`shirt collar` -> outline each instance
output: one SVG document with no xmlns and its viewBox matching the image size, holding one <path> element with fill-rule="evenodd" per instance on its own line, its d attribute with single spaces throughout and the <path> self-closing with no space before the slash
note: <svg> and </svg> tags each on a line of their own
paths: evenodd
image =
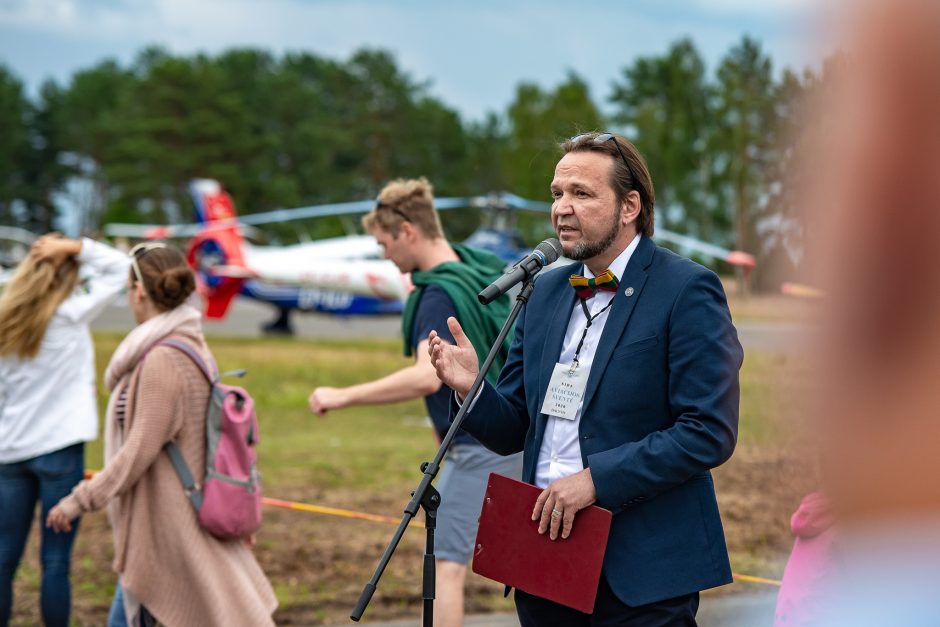
<svg viewBox="0 0 940 627">
<path fill-rule="evenodd" d="M 627 265 L 632 255 L 638 246 L 641 237 L 638 233 L 631 242 L 613 261 L 608 267 L 618 279 L 622 279 Z M 586 278 L 595 278 L 595 276 L 587 266 L 583 264 L 583 273 Z"/>
</svg>

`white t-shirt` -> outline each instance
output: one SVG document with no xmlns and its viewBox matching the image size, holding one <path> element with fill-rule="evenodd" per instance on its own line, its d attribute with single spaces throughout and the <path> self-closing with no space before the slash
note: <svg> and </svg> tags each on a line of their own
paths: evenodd
<svg viewBox="0 0 940 627">
<path fill-rule="evenodd" d="M 127 284 L 130 260 L 124 253 L 89 239 L 84 239 L 77 258 L 80 263 L 80 282 L 74 293 L 60 305 L 47 327 L 37 356 L 31 360 L 8 356 L 0 358 L 0 463 L 18 462 L 97 438 L 98 426 L 94 352 L 89 324 Z"/>
</svg>

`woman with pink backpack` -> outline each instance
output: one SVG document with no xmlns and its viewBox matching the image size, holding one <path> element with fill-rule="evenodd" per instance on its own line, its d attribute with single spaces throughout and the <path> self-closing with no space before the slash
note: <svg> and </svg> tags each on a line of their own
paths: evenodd
<svg viewBox="0 0 940 627">
<path fill-rule="evenodd" d="M 108 622 L 109 626 L 162 624 L 171 626 L 270 625 L 278 601 L 246 542 L 240 539 L 221 540 L 204 529 L 164 446 L 173 441 L 198 486 L 204 484 L 206 463 L 206 412 L 212 387 L 193 358 L 165 341 L 183 342 L 207 364 L 214 361 L 202 335 L 200 311 L 187 302 L 195 287 L 195 278 L 182 253 L 159 242 L 136 246 L 131 252 L 129 300 L 137 325 L 117 348 L 104 375 L 111 394 L 105 426 L 105 465 L 102 471 L 79 485 L 48 514 L 47 525 L 58 531 L 68 531 L 72 520 L 82 513 L 108 507 L 115 543 L 114 570 L 121 576 Z"/>
</svg>

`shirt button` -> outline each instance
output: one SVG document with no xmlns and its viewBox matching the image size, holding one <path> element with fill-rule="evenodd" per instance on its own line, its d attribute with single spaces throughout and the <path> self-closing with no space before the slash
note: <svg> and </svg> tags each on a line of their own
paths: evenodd
<svg viewBox="0 0 940 627">
<path fill-rule="evenodd" d="M 557 462 L 558 461 L 558 457 L 557 455 L 553 455 L 551 459 L 552 459 L 553 462 Z"/>
</svg>

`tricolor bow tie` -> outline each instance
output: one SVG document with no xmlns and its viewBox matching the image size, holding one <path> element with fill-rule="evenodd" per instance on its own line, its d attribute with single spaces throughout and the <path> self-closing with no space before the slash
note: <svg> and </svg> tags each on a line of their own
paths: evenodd
<svg viewBox="0 0 940 627">
<path fill-rule="evenodd" d="M 615 292 L 619 285 L 619 280 L 609 269 L 594 278 L 587 278 L 583 276 L 574 274 L 570 276 L 569 281 L 575 291 L 578 298 L 586 300 L 594 296 L 597 291 Z"/>
</svg>

